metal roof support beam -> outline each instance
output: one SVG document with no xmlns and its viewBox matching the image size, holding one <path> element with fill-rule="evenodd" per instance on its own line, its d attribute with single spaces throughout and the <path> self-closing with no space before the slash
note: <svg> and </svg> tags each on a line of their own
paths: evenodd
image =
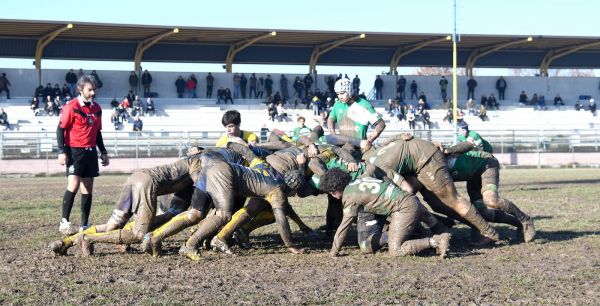
<svg viewBox="0 0 600 306">
<path fill-rule="evenodd" d="M 528 42 L 530 42 L 534 39 L 532 37 L 528 37 L 525 39 L 519 39 L 508 42 L 502 43 L 474 50 L 470 55 L 467 61 L 466 66 L 466 72 L 469 77 L 473 76 L 473 69 L 477 60 L 482 57 L 486 55 L 505 48 L 511 46 Z"/>
<path fill-rule="evenodd" d="M 157 43 L 161 40 L 167 37 L 179 32 L 179 28 L 175 28 L 168 31 L 148 38 L 138 43 L 135 53 L 134 58 L 134 71 L 141 71 L 141 61 L 143 57 L 144 52 L 153 45 Z"/>
<path fill-rule="evenodd" d="M 348 42 L 360 39 L 363 39 L 367 36 L 363 33 L 348 37 L 334 41 L 329 42 L 316 46 L 315 47 L 311 55 L 309 66 L 309 73 L 314 74 L 316 73 L 316 66 L 321 55 L 339 46 Z"/>
<path fill-rule="evenodd" d="M 38 41 L 36 47 L 34 64 L 39 76 L 39 82 L 41 85 L 41 61 L 44 49 L 51 42 L 60 34 L 65 31 L 74 28 L 73 24 L 70 23 L 57 29 L 41 37 Z"/>
<path fill-rule="evenodd" d="M 273 37 L 278 34 L 274 31 L 267 33 L 257 36 L 253 38 L 246 39 L 235 43 L 230 46 L 226 59 L 226 72 L 231 74 L 232 70 L 233 61 L 236 54 L 255 43 L 266 38 Z"/>
<path fill-rule="evenodd" d="M 433 39 L 426 41 L 418 43 L 401 46 L 397 48 L 392 57 L 390 61 L 390 73 L 393 75 L 397 75 L 397 67 L 400 60 L 403 57 L 420 49 L 432 44 L 445 41 L 450 41 L 452 37 L 447 35 L 446 37 Z"/>
<path fill-rule="evenodd" d="M 600 45 L 600 41 L 596 41 L 591 43 L 581 44 L 580 45 L 567 47 L 553 50 L 550 50 L 544 57 L 540 65 L 540 75 L 548 77 L 548 70 L 551 63 L 553 61 L 556 59 L 567 55 L 583 49 L 593 47 Z"/>
</svg>

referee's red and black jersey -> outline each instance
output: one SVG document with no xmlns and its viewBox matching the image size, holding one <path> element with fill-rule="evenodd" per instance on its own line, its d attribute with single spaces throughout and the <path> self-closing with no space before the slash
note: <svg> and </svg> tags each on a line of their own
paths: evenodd
<svg viewBox="0 0 600 306">
<path fill-rule="evenodd" d="M 97 147 L 96 139 L 98 131 L 102 129 L 102 111 L 100 105 L 95 102 L 93 102 L 88 106 L 80 102 L 78 98 L 75 98 L 65 105 L 62 109 L 60 119 L 60 127 L 65 130 L 64 139 L 65 146 L 80 148 Z"/>
</svg>

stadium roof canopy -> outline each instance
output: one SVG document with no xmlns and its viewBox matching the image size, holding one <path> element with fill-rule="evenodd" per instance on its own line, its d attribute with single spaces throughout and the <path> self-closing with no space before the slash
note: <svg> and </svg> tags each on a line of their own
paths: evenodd
<svg viewBox="0 0 600 306">
<path fill-rule="evenodd" d="M 230 68 L 232 63 L 257 64 L 285 64 L 359 66 L 388 66 L 393 70 L 397 66 L 438 66 L 447 67 L 452 65 L 452 42 L 446 39 L 448 34 L 430 34 L 366 32 L 364 38 L 355 32 L 282 30 L 272 29 L 265 30 L 247 29 L 183 27 L 176 29 L 172 27 L 159 26 L 85 23 L 73 23 L 72 27 L 68 27 L 68 22 L 13 20 L 0 20 L 0 57 L 58 59 L 129 61 L 180 62 L 223 63 Z M 549 68 L 600 68 L 600 37 L 567 37 L 539 36 L 528 42 L 526 36 L 476 35 L 462 35 L 458 44 L 458 66 L 466 67 L 539 68 L 543 72 Z"/>
</svg>

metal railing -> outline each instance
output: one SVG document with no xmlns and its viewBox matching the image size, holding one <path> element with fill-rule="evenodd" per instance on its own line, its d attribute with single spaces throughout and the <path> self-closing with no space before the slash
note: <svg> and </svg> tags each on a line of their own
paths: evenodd
<svg viewBox="0 0 600 306">
<path fill-rule="evenodd" d="M 149 157 L 181 157 L 186 154 L 188 147 L 193 145 L 209 147 L 213 146 L 223 131 L 149 131 L 138 132 L 116 131 L 102 131 L 105 145 L 111 157 L 134 157 L 138 158 Z M 561 153 L 584 152 L 600 152 L 600 129 L 588 129 L 586 130 L 477 130 L 481 135 L 494 146 L 494 153 L 531 153 L 552 152 Z M 57 155 L 56 136 L 54 132 L 11 132 L 0 132 L 0 159 L 22 159 L 55 157 Z M 444 144 L 451 144 L 453 140 L 452 130 L 435 130 L 414 130 L 415 137 L 442 142 Z M 386 130 L 379 139 L 384 139 L 391 135 L 407 131 L 395 130 Z M 266 132 L 256 132 L 262 139 L 266 139 Z"/>
</svg>

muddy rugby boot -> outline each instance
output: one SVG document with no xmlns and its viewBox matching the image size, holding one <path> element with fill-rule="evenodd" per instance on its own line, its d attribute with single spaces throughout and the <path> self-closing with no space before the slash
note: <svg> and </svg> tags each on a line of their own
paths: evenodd
<svg viewBox="0 0 600 306">
<path fill-rule="evenodd" d="M 64 218 L 63 217 L 59 225 L 59 232 L 65 236 L 70 236 L 76 233 L 77 233 L 77 229 L 74 228 L 71 223 Z"/>
<path fill-rule="evenodd" d="M 451 234 L 449 233 L 442 233 L 444 234 L 435 235 L 431 238 L 430 243 L 436 250 L 436 254 L 440 255 L 442 259 L 446 258 L 449 247 L 450 240 L 451 238 Z"/>
<path fill-rule="evenodd" d="M 213 250 L 222 252 L 229 255 L 234 255 L 233 253 L 227 244 L 227 243 L 221 240 L 216 236 L 211 240 L 210 244 L 213 249 Z"/>
<path fill-rule="evenodd" d="M 239 246 L 243 249 L 247 250 L 252 248 L 248 235 L 241 229 L 236 229 L 232 236 L 233 239 L 236 243 Z"/>
<path fill-rule="evenodd" d="M 66 246 L 63 242 L 62 240 L 57 240 L 52 242 L 48 246 L 51 251 L 52 251 L 54 255 L 58 256 L 62 256 L 66 255 L 67 251 L 67 247 Z"/>
<path fill-rule="evenodd" d="M 159 240 L 154 238 L 151 233 L 148 233 L 144 235 L 144 237 L 141 246 L 142 251 L 146 253 L 150 254 L 154 257 L 159 257 L 161 253 L 162 248 L 162 244 Z"/>
<path fill-rule="evenodd" d="M 179 254 L 193 261 L 200 261 L 203 259 L 199 252 L 196 249 L 188 247 L 184 243 L 179 250 Z"/>
</svg>

